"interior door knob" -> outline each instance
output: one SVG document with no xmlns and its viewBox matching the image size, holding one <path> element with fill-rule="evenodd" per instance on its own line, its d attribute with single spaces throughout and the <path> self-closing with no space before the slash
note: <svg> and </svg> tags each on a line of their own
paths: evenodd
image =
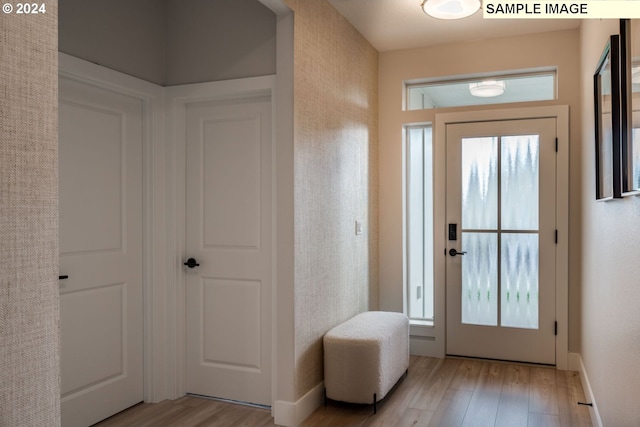
<svg viewBox="0 0 640 427">
<path fill-rule="evenodd" d="M 453 248 L 449 250 L 449 255 L 451 256 L 464 255 L 468 252 L 465 251 L 459 252 L 454 248 Z"/>
<path fill-rule="evenodd" d="M 194 258 L 189 258 L 183 265 L 187 266 L 188 268 L 192 268 L 196 267 L 200 265 Z"/>
</svg>

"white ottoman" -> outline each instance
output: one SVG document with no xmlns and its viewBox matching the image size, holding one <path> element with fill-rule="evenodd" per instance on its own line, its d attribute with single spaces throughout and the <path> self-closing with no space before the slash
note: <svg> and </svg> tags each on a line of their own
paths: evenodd
<svg viewBox="0 0 640 427">
<path fill-rule="evenodd" d="M 353 403 L 374 404 L 374 413 L 376 402 L 382 400 L 403 374 L 409 369 L 409 320 L 405 314 L 393 312 L 363 312 L 327 332 L 323 338 L 324 350 L 324 381 L 327 399 Z"/>
</svg>

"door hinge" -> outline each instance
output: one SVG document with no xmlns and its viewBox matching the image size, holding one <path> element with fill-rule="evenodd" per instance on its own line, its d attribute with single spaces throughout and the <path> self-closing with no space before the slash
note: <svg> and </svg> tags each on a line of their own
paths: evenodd
<svg viewBox="0 0 640 427">
<path fill-rule="evenodd" d="M 554 323 L 554 335 L 557 336 L 558 334 L 558 323 L 556 320 Z"/>
<path fill-rule="evenodd" d="M 558 151 L 558 139 L 556 136 L 555 141 L 555 150 L 557 154 Z"/>
<path fill-rule="evenodd" d="M 554 241 L 555 239 L 555 244 L 559 243 L 558 242 L 558 231 L 556 228 L 555 232 Z"/>
</svg>

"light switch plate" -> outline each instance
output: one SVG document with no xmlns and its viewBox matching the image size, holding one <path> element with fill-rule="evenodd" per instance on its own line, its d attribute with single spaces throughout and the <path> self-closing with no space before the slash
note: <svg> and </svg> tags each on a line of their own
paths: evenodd
<svg viewBox="0 0 640 427">
<path fill-rule="evenodd" d="M 355 223 L 355 234 L 357 235 L 361 235 L 363 232 L 363 226 L 362 221 L 358 220 L 356 220 Z"/>
</svg>

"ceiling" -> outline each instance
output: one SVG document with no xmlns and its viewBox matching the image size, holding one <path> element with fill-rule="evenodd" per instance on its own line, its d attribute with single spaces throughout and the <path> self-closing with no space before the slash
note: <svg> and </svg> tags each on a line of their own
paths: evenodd
<svg viewBox="0 0 640 427">
<path fill-rule="evenodd" d="M 470 17 L 459 20 L 439 20 L 426 15 L 420 7 L 421 0 L 328 0 L 337 10 L 351 22 L 378 51 L 382 52 L 386 51 L 446 44 L 543 32 L 578 28 L 581 20 L 545 19 L 483 19 L 481 10 Z"/>
</svg>

